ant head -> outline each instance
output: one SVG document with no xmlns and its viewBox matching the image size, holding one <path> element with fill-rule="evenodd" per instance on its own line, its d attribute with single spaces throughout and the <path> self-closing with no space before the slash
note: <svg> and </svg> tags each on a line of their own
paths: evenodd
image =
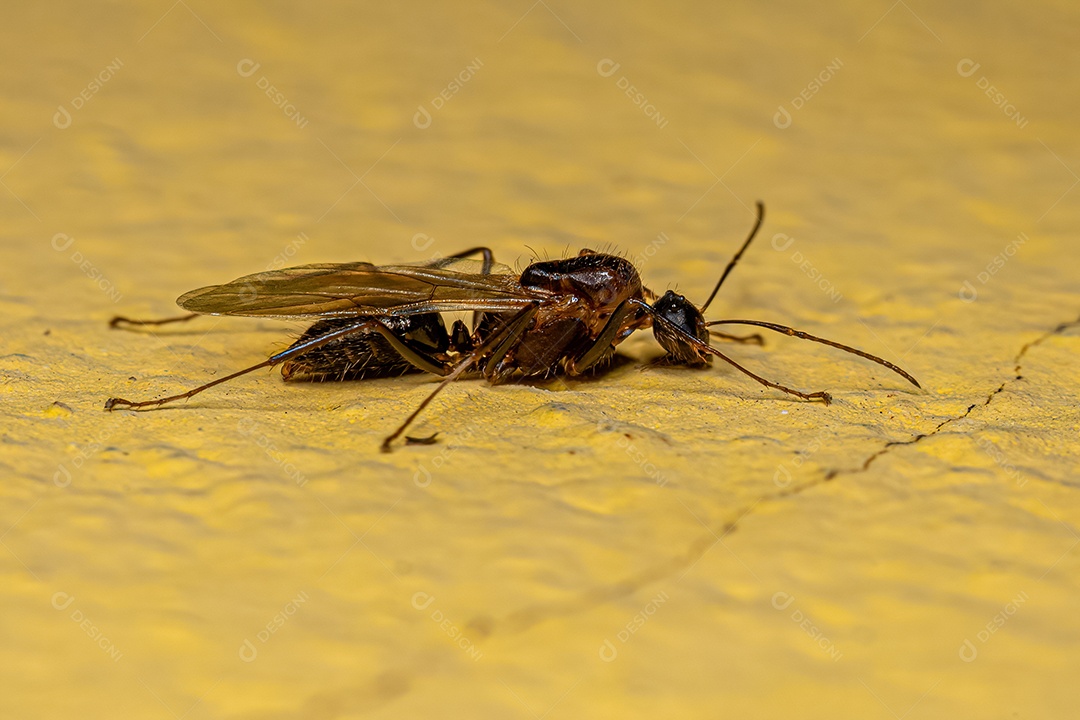
<svg viewBox="0 0 1080 720">
<path fill-rule="evenodd" d="M 655 314 L 688 335 L 708 344 L 709 335 L 702 312 L 684 296 L 668 290 L 652 307 Z M 710 362 L 711 357 L 686 341 L 661 322 L 653 322 L 653 334 L 658 342 L 668 353 L 671 360 L 678 364 L 700 367 Z"/>
<path fill-rule="evenodd" d="M 757 205 L 757 219 L 747 238 L 727 266 L 705 303 L 699 308 L 684 297 L 670 290 L 652 305 L 653 315 L 667 322 L 653 322 L 654 337 L 668 353 L 668 359 L 672 362 L 693 367 L 701 367 L 711 362 L 711 355 L 701 348 L 709 345 L 709 333 L 703 315 L 716 296 L 721 286 L 751 242 L 762 224 L 764 215 L 764 205 L 759 201 Z M 701 346 L 690 344 L 682 333 L 700 341 Z M 672 326 L 682 332 L 677 333 Z"/>
</svg>

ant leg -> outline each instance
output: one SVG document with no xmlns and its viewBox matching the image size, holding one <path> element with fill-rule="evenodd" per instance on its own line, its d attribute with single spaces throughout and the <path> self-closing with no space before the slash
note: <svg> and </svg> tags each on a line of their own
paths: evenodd
<svg viewBox="0 0 1080 720">
<path fill-rule="evenodd" d="M 448 256 L 447 259 L 459 259 L 478 254 L 482 255 L 482 270 L 481 274 L 485 275 L 490 274 L 490 270 L 494 262 L 493 252 L 490 248 L 479 246 Z"/>
<path fill-rule="evenodd" d="M 633 330 L 640 327 L 632 327 L 628 330 L 623 327 L 624 322 L 631 312 L 640 313 L 639 306 L 650 307 L 646 304 L 631 300 L 625 300 L 613 311 L 605 325 L 594 341 L 575 358 L 569 358 L 566 363 L 567 374 L 573 376 L 579 375 L 598 362 L 607 357 L 614 351 L 614 346 Z M 625 333 L 619 338 L 620 332 Z"/>
<path fill-rule="evenodd" d="M 684 342 L 702 351 L 718 357 L 763 385 L 808 400 L 821 400 L 827 405 L 831 403 L 831 395 L 825 391 L 806 393 L 772 382 L 754 373 L 733 360 L 710 345 L 685 332 L 679 327 L 654 311 L 648 304 L 637 300 L 626 301 L 641 305 L 653 318 L 654 322 L 661 324 L 667 330 L 678 337 Z"/>
<path fill-rule="evenodd" d="M 403 343 L 384 325 L 375 318 L 365 318 L 350 326 L 333 331 L 304 343 L 295 345 L 273 356 L 262 362 L 195 388 L 187 392 L 155 400 L 135 402 L 116 397 L 107 399 L 104 410 L 113 410 L 120 406 L 132 409 L 158 405 L 189 398 L 207 389 L 263 367 L 271 367 L 327 344 L 332 341 L 354 333 L 369 330 L 377 332 L 382 336 L 407 360 L 421 369 L 436 374 L 443 375 L 449 372 L 445 365 L 435 363 L 434 359 L 425 357 Z"/>
<path fill-rule="evenodd" d="M 890 362 L 881 358 L 857 349 L 786 326 L 768 322 L 748 320 L 721 320 L 706 323 L 707 326 L 726 324 L 739 324 L 763 327 L 779 333 L 828 345 L 859 356 L 879 364 L 891 370 L 907 380 L 917 387 L 921 387 L 918 381 L 906 371 Z"/>
<path fill-rule="evenodd" d="M 724 340 L 746 344 L 755 344 L 760 346 L 764 345 L 763 337 L 757 333 L 750 335 L 741 336 L 728 334 L 717 331 L 710 331 L 710 335 Z"/>
<path fill-rule="evenodd" d="M 514 346 L 536 314 L 539 305 L 530 305 L 522 311 L 511 317 L 507 325 L 492 334 L 488 340 L 482 343 L 478 349 L 487 348 L 488 354 L 486 361 L 486 373 L 490 381 L 497 382 L 495 372 L 497 366 Z M 507 330 L 513 326 L 512 332 Z"/>
<path fill-rule="evenodd" d="M 451 258 L 462 258 L 479 253 L 482 257 L 482 264 L 481 275 L 489 275 L 494 261 L 493 251 L 490 248 L 479 246 L 448 256 Z M 475 333 L 475 331 L 482 321 L 483 316 L 483 312 L 473 312 L 472 329 Z"/>
<path fill-rule="evenodd" d="M 494 352 L 500 353 L 500 358 L 505 355 L 514 342 L 520 338 L 532 320 L 537 310 L 537 305 L 530 305 L 516 314 L 509 323 L 487 341 L 472 351 L 446 374 L 444 378 L 439 384 L 420 404 L 393 433 L 385 438 L 380 448 L 382 452 L 390 452 L 392 442 L 401 435 L 414 420 L 442 390 L 464 373 L 494 348 Z"/>
<path fill-rule="evenodd" d="M 109 322 L 109 328 L 116 328 L 126 326 L 134 326 L 161 325 L 178 322 L 187 322 L 200 315 L 197 313 L 191 313 L 186 315 L 162 319 L 150 320 L 144 320 L 132 319 L 122 316 L 114 316 Z"/>
</svg>

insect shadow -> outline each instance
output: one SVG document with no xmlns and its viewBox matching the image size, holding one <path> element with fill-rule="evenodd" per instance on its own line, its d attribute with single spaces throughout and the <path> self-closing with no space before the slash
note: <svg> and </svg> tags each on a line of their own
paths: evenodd
<svg viewBox="0 0 1080 720">
<path fill-rule="evenodd" d="M 421 263 L 377 266 L 366 262 L 306 265 L 263 272 L 185 293 L 176 302 L 191 314 L 162 320 L 112 319 L 113 328 L 181 323 L 203 314 L 316 320 L 291 346 L 259 363 L 174 396 L 137 402 L 115 397 L 106 401 L 105 410 L 147 408 L 184 399 L 262 367 L 280 366 L 285 380 L 332 381 L 394 376 L 425 371 L 444 378 L 395 431 L 385 438 L 380 448 L 385 452 L 441 390 L 467 373 L 479 374 L 493 384 L 563 373 L 574 378 L 609 367 L 617 346 L 635 331 L 650 328 L 665 353 L 663 363 L 694 368 L 707 367 L 716 356 L 764 386 L 810 401 L 832 402 L 827 391 L 805 392 L 762 378 L 710 344 L 711 338 L 761 343 L 760 335 L 734 336 L 710 328 L 734 325 L 753 326 L 834 347 L 884 366 L 920 388 L 918 381 L 904 369 L 867 352 L 777 323 L 740 319 L 706 321 L 703 315 L 761 227 L 765 206 L 758 202 L 756 223 L 700 308 L 671 289 L 659 297 L 643 285 L 636 267 L 625 258 L 584 249 L 575 257 L 531 263 L 519 274 L 494 260 L 492 250 L 479 246 L 451 256 Z M 442 312 L 472 312 L 471 325 L 458 319 L 447 329 Z"/>
</svg>

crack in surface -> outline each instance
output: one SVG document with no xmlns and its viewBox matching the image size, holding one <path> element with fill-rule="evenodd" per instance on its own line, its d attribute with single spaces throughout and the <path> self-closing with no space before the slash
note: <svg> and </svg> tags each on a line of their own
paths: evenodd
<svg viewBox="0 0 1080 720">
<path fill-rule="evenodd" d="M 1080 324 L 1080 317 L 1075 320 L 1059 323 L 1056 327 L 1022 346 L 1014 359 L 1014 377 L 1004 381 L 986 397 L 982 403 L 973 403 L 960 415 L 944 420 L 928 433 L 921 433 L 909 440 L 888 442 L 879 450 L 869 456 L 859 468 L 830 470 L 820 482 L 826 482 L 842 474 L 864 473 L 877 458 L 887 453 L 894 447 L 912 445 L 935 435 L 947 425 L 966 419 L 978 406 L 986 407 L 1010 384 L 1024 379 L 1021 373 L 1022 360 L 1029 350 L 1069 328 Z"/>
<path fill-rule="evenodd" d="M 738 529 L 740 524 L 759 505 L 798 495 L 830 481 L 843 474 L 855 474 L 867 471 L 874 461 L 895 447 L 913 445 L 940 432 L 945 427 L 968 417 L 976 408 L 988 406 L 1009 384 L 1022 380 L 1021 367 L 1023 359 L 1031 349 L 1069 328 L 1080 324 L 1080 316 L 1076 320 L 1060 323 L 1056 327 L 1022 346 L 1014 358 L 1014 377 L 1004 381 L 980 403 L 972 403 L 961 415 L 945 419 L 929 432 L 919 434 L 908 440 L 889 442 L 868 457 L 859 467 L 846 469 L 832 469 L 819 477 L 759 496 L 754 502 L 742 506 L 730 518 L 715 528 L 697 519 L 710 532 L 694 542 L 681 554 L 647 568 L 621 580 L 593 588 L 569 600 L 527 606 L 509 614 L 499 624 L 501 630 L 510 633 L 522 632 L 544 621 L 560 616 L 572 615 L 613 600 L 630 595 L 645 586 L 662 580 L 682 569 L 684 576 L 714 545 L 723 544 L 724 538 Z M 489 625 L 485 636 L 495 629 Z M 475 627 L 476 621 L 469 624 Z"/>
</svg>

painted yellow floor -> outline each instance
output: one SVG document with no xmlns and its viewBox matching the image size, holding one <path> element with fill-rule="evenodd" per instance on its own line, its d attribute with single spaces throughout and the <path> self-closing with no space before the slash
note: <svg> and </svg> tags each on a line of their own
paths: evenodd
<svg viewBox="0 0 1080 720">
<path fill-rule="evenodd" d="M 0 542 L 0 718 L 882 718 L 1074 718 L 1080 635 L 1080 489 L 1077 478 L 1080 155 L 1075 2 L 935 4 L 922 2 L 579 4 L 566 2 L 273 4 L 164 2 L 20 4 L 0 22 L 0 218 Z M 511 265 L 588 248 L 615 248 L 636 260 L 648 286 L 702 300 L 750 227 L 757 198 L 767 202 L 765 225 L 708 316 L 775 320 L 867 349 L 911 370 L 924 390 L 856 357 L 775 334 L 762 346 L 725 346 L 743 364 L 776 381 L 835 395 L 832 407 L 794 401 L 723 366 L 700 372 L 640 366 L 658 353 L 648 336 L 625 343 L 628 360 L 597 380 L 493 388 L 471 379 L 448 389 L 422 417 L 415 434 L 439 433 L 440 444 L 379 454 L 378 443 L 433 387 L 430 377 L 304 387 L 265 370 L 159 412 L 102 412 L 106 397 L 141 399 L 180 391 L 260 360 L 289 343 L 302 324 L 212 317 L 150 333 L 110 331 L 111 315 L 170 316 L 181 292 L 286 264 L 341 261 L 414 262 L 484 243 Z"/>
</svg>

